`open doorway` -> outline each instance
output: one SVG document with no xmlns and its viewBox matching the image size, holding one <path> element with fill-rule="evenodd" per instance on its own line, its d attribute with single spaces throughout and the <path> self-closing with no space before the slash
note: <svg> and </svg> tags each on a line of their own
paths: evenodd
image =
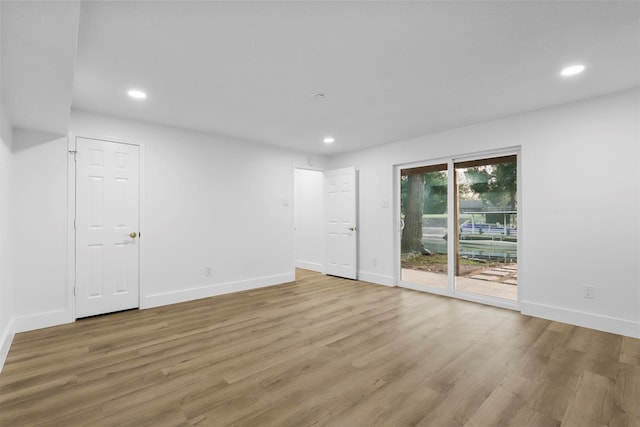
<svg viewBox="0 0 640 427">
<path fill-rule="evenodd" d="M 322 171 L 295 168 L 294 173 L 294 225 L 295 247 L 295 268 L 322 272 L 324 257 L 323 246 L 324 232 L 324 197 L 323 193 L 324 183 L 324 175 Z"/>
<path fill-rule="evenodd" d="M 357 203 L 357 171 L 354 166 L 331 170 L 321 171 L 295 168 L 294 173 L 294 205 L 295 267 L 351 279 L 357 279 L 358 274 Z"/>
</svg>

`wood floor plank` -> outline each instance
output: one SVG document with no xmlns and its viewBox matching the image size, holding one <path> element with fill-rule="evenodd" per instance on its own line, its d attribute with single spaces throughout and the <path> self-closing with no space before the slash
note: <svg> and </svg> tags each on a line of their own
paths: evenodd
<svg viewBox="0 0 640 427">
<path fill-rule="evenodd" d="M 0 426 L 7 426 L 346 426 L 534 426 L 640 426 L 640 340 L 525 316 L 511 311 L 399 288 L 391 288 L 299 270 L 296 282 L 146 310 L 134 310 L 79 320 L 75 323 L 16 335 L 0 377 Z"/>
<path fill-rule="evenodd" d="M 474 427 L 493 426 L 497 427 L 508 426 L 514 418 L 520 414 L 524 410 L 528 410 L 526 401 L 520 398 L 514 393 L 507 390 L 503 386 L 498 386 L 489 396 L 472 416 L 464 425 L 467 427 Z"/>
<path fill-rule="evenodd" d="M 614 400 L 614 406 L 620 410 L 614 418 L 612 425 L 627 425 L 640 426 L 640 365 L 621 364 L 615 381 Z"/>
<path fill-rule="evenodd" d="M 622 342 L 620 354 L 620 362 L 640 366 L 640 340 L 628 337 L 623 337 Z"/>
<path fill-rule="evenodd" d="M 617 411 L 613 404 L 613 395 L 614 382 L 605 377 L 586 371 L 584 371 L 576 387 L 575 393 L 563 417 L 562 426 L 571 427 L 578 427 L 588 425 L 608 425 L 614 415 L 614 411 Z"/>
</svg>

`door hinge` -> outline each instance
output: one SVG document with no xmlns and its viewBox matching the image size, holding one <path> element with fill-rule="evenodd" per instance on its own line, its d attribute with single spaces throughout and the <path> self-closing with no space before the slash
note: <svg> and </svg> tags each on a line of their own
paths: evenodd
<svg viewBox="0 0 640 427">
<path fill-rule="evenodd" d="M 75 161 L 77 161 L 77 150 L 69 150 L 68 152 L 71 154 L 73 154 L 74 160 Z"/>
<path fill-rule="evenodd" d="M 73 290 L 74 297 L 75 296 L 77 296 L 76 292 L 76 288 L 74 285 Z"/>
<path fill-rule="evenodd" d="M 77 229 L 76 220 L 75 218 L 73 221 L 73 225 L 74 229 Z"/>
</svg>

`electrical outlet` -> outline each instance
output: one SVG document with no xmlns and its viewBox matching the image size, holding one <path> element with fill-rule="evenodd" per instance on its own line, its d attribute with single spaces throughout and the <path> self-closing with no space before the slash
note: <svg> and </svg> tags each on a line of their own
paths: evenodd
<svg viewBox="0 0 640 427">
<path fill-rule="evenodd" d="M 583 289 L 583 297 L 586 299 L 595 299 L 595 286 L 587 285 L 585 285 Z"/>
<path fill-rule="evenodd" d="M 204 275 L 208 277 L 212 276 L 212 267 L 205 267 L 204 270 Z"/>
<path fill-rule="evenodd" d="M 372 261 L 373 266 L 377 266 L 378 265 L 378 261 L 377 258 L 373 258 Z"/>
</svg>

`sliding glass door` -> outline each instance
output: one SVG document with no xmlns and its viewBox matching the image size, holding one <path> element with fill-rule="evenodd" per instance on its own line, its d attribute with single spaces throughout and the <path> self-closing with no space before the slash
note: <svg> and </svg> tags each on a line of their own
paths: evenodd
<svg viewBox="0 0 640 427">
<path fill-rule="evenodd" d="M 512 301 L 517 301 L 518 267 L 518 217 L 517 154 L 459 160 L 450 159 L 446 162 L 416 167 L 400 168 L 400 282 L 415 288 L 435 291 L 446 294 Z"/>
<path fill-rule="evenodd" d="M 517 241 L 518 237 L 517 220 L 517 157 L 513 155 L 455 163 L 455 194 L 457 222 L 455 288 L 461 291 L 517 301 Z"/>
<path fill-rule="evenodd" d="M 447 208 L 448 186 L 448 164 L 436 164 L 438 165 L 401 169 L 401 222 L 402 226 L 401 245 L 401 280 L 405 281 L 425 284 L 442 288 L 448 288 L 448 246 L 447 242 L 448 220 Z"/>
</svg>

